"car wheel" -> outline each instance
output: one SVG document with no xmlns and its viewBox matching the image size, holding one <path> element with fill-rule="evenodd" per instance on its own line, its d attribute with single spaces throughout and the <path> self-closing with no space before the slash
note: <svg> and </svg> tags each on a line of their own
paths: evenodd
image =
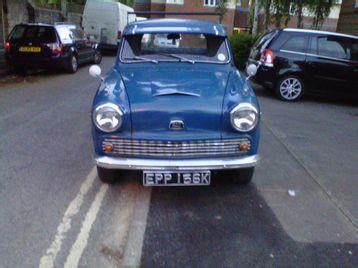
<svg viewBox="0 0 358 268">
<path fill-rule="evenodd" d="M 277 95 L 279 99 L 286 101 L 295 101 L 299 100 L 302 96 L 304 92 L 304 84 L 301 78 L 300 78 L 296 76 L 290 75 L 284 77 L 280 79 L 276 87 L 276 95 Z"/>
<path fill-rule="evenodd" d="M 76 56 L 74 55 L 73 54 L 70 58 L 67 70 L 68 70 L 69 73 L 75 73 L 78 69 L 78 61 Z"/>
<path fill-rule="evenodd" d="M 116 180 L 117 174 L 117 170 L 102 168 L 97 166 L 97 172 L 98 176 L 103 183 L 110 184 L 114 184 Z"/>
<path fill-rule="evenodd" d="M 98 64 L 100 63 L 102 59 L 102 55 L 100 51 L 98 50 L 96 50 L 94 56 L 93 62 L 94 64 Z"/>
<path fill-rule="evenodd" d="M 241 184 L 244 185 L 250 183 L 252 179 L 254 172 L 254 167 L 250 167 L 252 168 L 247 168 L 230 170 L 224 171 L 224 174 L 226 178 L 230 179 L 233 183 L 237 184 Z"/>
</svg>

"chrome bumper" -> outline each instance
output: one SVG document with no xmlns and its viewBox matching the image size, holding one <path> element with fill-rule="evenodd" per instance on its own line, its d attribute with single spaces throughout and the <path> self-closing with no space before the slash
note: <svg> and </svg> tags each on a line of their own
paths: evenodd
<svg viewBox="0 0 358 268">
<path fill-rule="evenodd" d="M 96 156 L 95 159 L 97 166 L 110 169 L 149 170 L 211 170 L 230 169 L 234 169 L 252 167 L 256 165 L 260 159 L 259 155 L 254 155 L 252 156 L 246 156 L 234 158 L 227 158 L 205 159 L 178 159 L 174 160 L 154 159 L 126 158 L 122 158 L 103 156 Z"/>
</svg>

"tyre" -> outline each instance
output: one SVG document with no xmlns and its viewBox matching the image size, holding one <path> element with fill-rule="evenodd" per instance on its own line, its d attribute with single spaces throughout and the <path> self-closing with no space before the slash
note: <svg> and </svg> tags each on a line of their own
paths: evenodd
<svg viewBox="0 0 358 268">
<path fill-rule="evenodd" d="M 95 64 L 100 64 L 100 63 L 102 59 L 102 55 L 100 51 L 98 50 L 96 50 L 94 55 L 93 62 Z"/>
<path fill-rule="evenodd" d="M 284 101 L 298 101 L 302 96 L 304 92 L 305 88 L 304 84 L 301 78 L 297 76 L 292 75 L 288 75 L 281 78 L 277 84 L 275 91 L 278 98 Z"/>
<path fill-rule="evenodd" d="M 69 60 L 67 68 L 66 68 L 69 73 L 75 73 L 78 69 L 78 60 L 76 56 L 75 55 L 71 55 L 70 59 Z"/>
<path fill-rule="evenodd" d="M 254 167 L 250 167 L 252 168 L 247 168 L 230 170 L 224 171 L 224 174 L 226 178 L 230 179 L 233 183 L 238 184 L 245 185 L 251 182 L 254 172 Z"/>
<path fill-rule="evenodd" d="M 97 166 L 97 172 L 98 176 L 103 183 L 110 184 L 114 184 L 116 180 L 117 174 L 116 170 L 103 168 Z"/>
</svg>

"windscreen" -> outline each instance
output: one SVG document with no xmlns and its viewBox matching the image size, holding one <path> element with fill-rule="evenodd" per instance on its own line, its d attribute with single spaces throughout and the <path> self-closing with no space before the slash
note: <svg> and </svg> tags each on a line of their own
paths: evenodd
<svg viewBox="0 0 358 268">
<path fill-rule="evenodd" d="M 121 53 L 121 61 L 126 62 L 149 61 L 149 60 L 161 62 L 164 61 L 189 61 L 193 63 L 197 62 L 226 63 L 230 60 L 225 38 L 213 35 L 193 34 L 170 33 L 164 34 L 149 33 L 145 34 L 129 35 L 125 37 Z"/>
<path fill-rule="evenodd" d="M 45 26 L 36 26 L 22 25 L 18 25 L 20 26 L 16 26 L 9 36 L 9 40 L 13 42 L 21 40 L 32 41 L 32 42 L 51 43 L 56 42 L 56 34 L 54 28 Z"/>
</svg>

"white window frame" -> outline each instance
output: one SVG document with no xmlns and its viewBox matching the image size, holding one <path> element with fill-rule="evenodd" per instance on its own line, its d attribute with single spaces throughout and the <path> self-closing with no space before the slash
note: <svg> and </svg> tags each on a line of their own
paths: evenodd
<svg viewBox="0 0 358 268">
<path fill-rule="evenodd" d="M 204 6 L 207 7 L 217 7 L 218 5 L 218 1 L 220 0 L 204 0 Z"/>
<path fill-rule="evenodd" d="M 184 0 L 166 0 L 166 4 L 169 4 L 182 5 L 184 4 Z"/>
</svg>

